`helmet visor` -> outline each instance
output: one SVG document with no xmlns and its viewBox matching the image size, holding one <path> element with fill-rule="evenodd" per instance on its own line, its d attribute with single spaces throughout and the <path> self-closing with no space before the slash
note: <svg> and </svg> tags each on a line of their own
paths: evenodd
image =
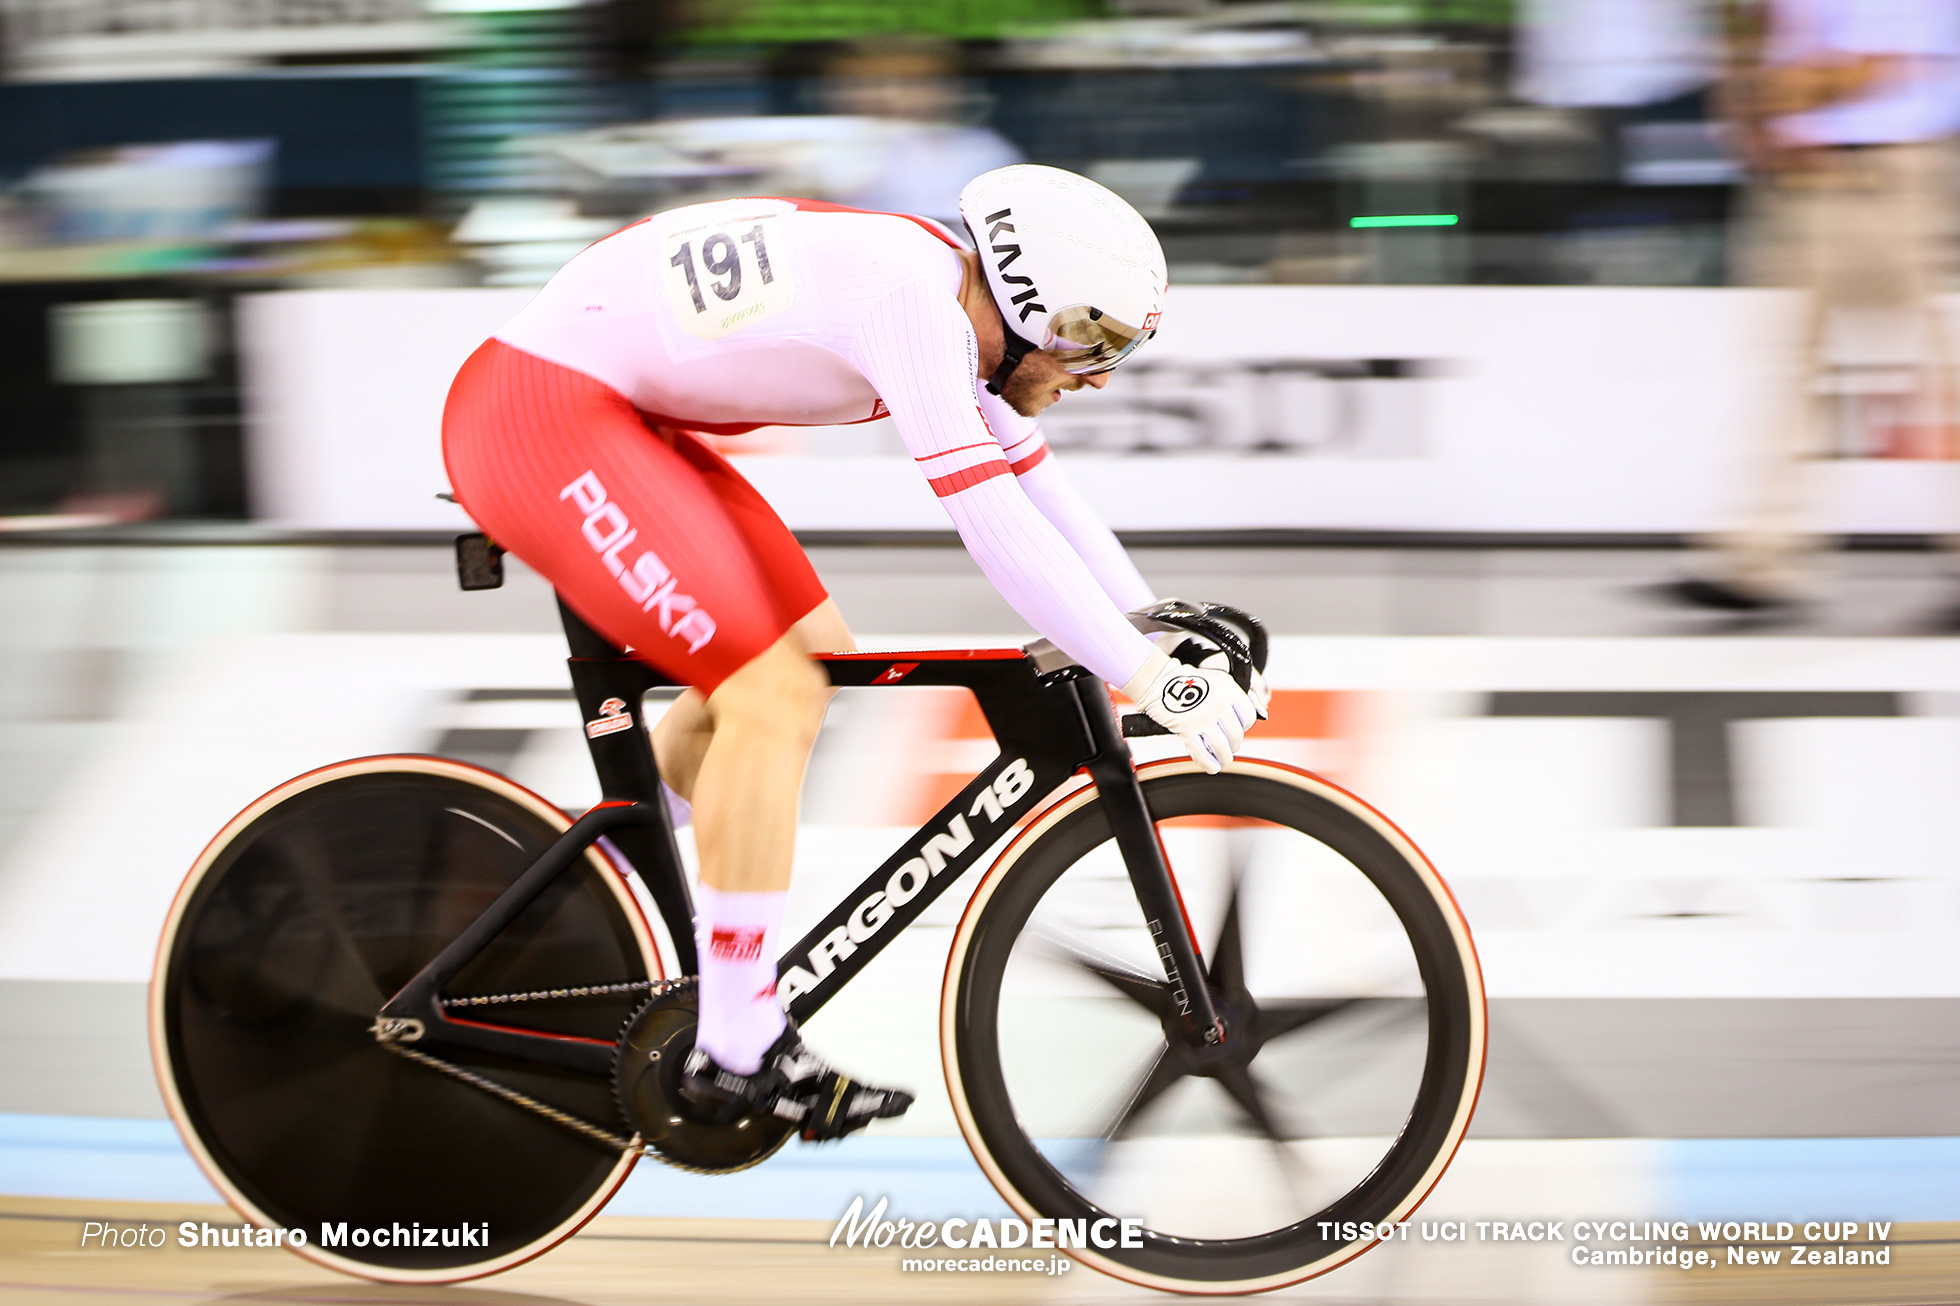
<svg viewBox="0 0 1960 1306">
<path fill-rule="evenodd" d="M 1093 307 L 1079 305 L 1061 309 L 1051 318 L 1047 348 L 1069 374 L 1082 375 L 1099 373 L 1112 369 L 1155 333 L 1154 329 L 1136 329 Z"/>
</svg>

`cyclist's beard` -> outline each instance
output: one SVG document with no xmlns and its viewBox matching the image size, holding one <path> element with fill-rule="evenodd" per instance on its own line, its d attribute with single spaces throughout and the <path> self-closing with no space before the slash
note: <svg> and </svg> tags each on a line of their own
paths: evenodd
<svg viewBox="0 0 1960 1306">
<path fill-rule="evenodd" d="M 1034 418 L 1055 402 L 1057 389 L 1080 389 L 1080 382 L 1067 374 L 1051 372 L 1047 369 L 1030 368 L 1025 364 L 1015 370 L 1001 387 L 1000 398 L 1022 417 Z"/>
</svg>

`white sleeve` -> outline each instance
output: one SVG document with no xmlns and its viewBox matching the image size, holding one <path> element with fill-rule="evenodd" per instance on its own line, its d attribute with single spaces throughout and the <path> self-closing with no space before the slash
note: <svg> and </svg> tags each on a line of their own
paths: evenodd
<svg viewBox="0 0 1960 1306">
<path fill-rule="evenodd" d="M 982 417 L 1001 442 L 1010 467 L 1030 501 L 1066 539 L 1119 610 L 1130 611 L 1154 602 L 1157 597 L 1109 528 L 1075 489 L 1054 461 L 1036 420 L 1018 414 L 999 397 L 983 390 L 977 396 Z"/>
<path fill-rule="evenodd" d="M 1126 684 L 1157 650 L 1129 621 L 1064 535 L 1032 502 L 1011 473 L 1007 454 L 982 415 L 976 394 L 977 346 L 964 313 L 944 289 L 921 280 L 902 285 L 866 312 L 857 334 L 858 363 L 889 409 L 901 436 L 982 571 L 1024 620 L 1091 671 L 1116 686 Z"/>
</svg>

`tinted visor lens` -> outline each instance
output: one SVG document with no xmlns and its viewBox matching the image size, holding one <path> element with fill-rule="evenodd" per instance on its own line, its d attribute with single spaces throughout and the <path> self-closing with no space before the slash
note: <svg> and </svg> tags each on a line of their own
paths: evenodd
<svg viewBox="0 0 1960 1306">
<path fill-rule="evenodd" d="M 1051 320 L 1049 350 L 1069 373 L 1077 375 L 1100 373 L 1115 367 L 1140 345 L 1156 333 L 1132 327 L 1090 306 L 1072 306 L 1058 311 Z"/>
</svg>

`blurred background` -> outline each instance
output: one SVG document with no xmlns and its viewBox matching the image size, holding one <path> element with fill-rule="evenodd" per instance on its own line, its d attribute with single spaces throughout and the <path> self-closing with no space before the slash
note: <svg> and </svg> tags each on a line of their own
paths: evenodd
<svg viewBox="0 0 1960 1306">
<path fill-rule="evenodd" d="M 1726 283 L 1740 170 L 1709 93 L 1723 62 L 1724 14 L 1700 0 L 1263 0 L 1009 0 L 988 4 L 899 0 L 303 0 L 7 0 L 0 7 L 0 405 L 0 512 L 237 519 L 269 514 L 252 468 L 252 339 L 242 331 L 241 302 L 276 290 L 536 286 L 582 244 L 650 211 L 695 199 L 772 192 L 952 218 L 959 185 L 979 170 L 1022 159 L 1079 170 L 1122 192 L 1158 225 L 1177 285 L 1550 285 L 1711 287 Z"/>
<path fill-rule="evenodd" d="M 1351 1301 L 1857 1300 L 1949 1290 L 1960 1199 L 1960 651 L 1959 500 L 1948 234 L 1957 199 L 1946 153 L 1960 122 L 1960 7 L 1945 0 L 595 0 L 0 0 L 0 1193 L 100 1203 L 215 1201 L 175 1142 L 148 1074 L 142 1002 L 155 933 L 183 869 L 228 816 L 288 775 L 359 752 L 432 751 L 500 768 L 568 808 L 591 801 L 548 591 L 521 565 L 494 595 L 456 592 L 436 423 L 454 369 L 579 248 L 646 213 L 703 198 L 781 193 L 949 219 L 970 176 L 1019 159 L 1079 170 L 1123 194 L 1156 225 L 1174 286 L 1161 335 L 1101 391 L 1074 394 L 1042 420 L 1072 479 L 1123 535 L 1158 592 L 1236 602 L 1270 621 L 1282 707 L 1253 750 L 1333 775 L 1400 820 L 1456 885 L 1484 953 L 1492 999 L 1492 1068 L 1473 1138 L 1430 1208 L 1441 1218 L 1893 1219 L 1921 1230 L 1913 1278 L 1890 1282 L 1574 1277 L 1548 1248 L 1390 1249 L 1314 1291 Z M 1014 644 L 1030 634 L 967 560 L 888 424 L 754 432 L 724 445 L 791 524 L 867 643 Z M 807 798 L 798 914 L 895 845 L 983 746 L 961 706 L 924 693 L 873 709 L 840 697 Z M 923 1218 L 997 1206 L 931 1095 L 902 1130 L 714 1184 L 645 1168 L 618 1213 L 832 1219 L 860 1191 Z M 931 919 L 826 1017 L 826 1050 L 901 1083 L 936 1084 L 932 988 L 951 916 Z"/>
</svg>

